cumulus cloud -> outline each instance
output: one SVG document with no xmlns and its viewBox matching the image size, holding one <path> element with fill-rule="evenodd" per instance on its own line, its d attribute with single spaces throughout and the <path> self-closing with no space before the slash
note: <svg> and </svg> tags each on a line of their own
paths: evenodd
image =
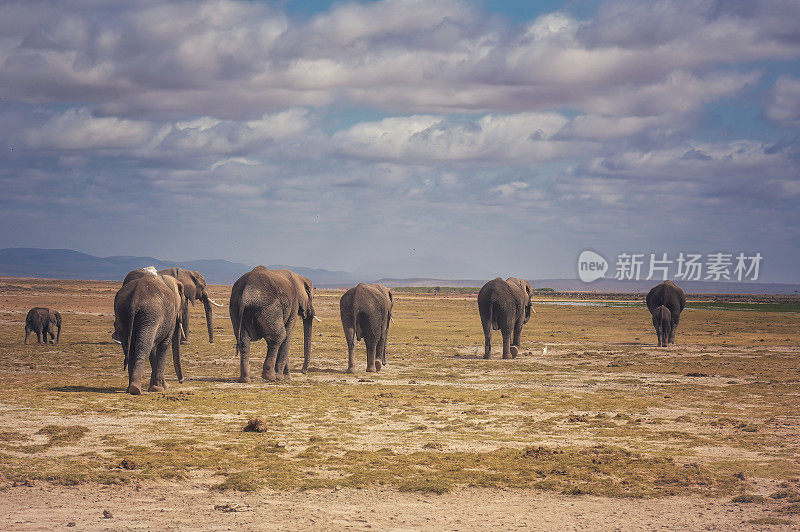
<svg viewBox="0 0 800 532">
<path fill-rule="evenodd" d="M 785 76 L 781 76 L 777 80 L 773 89 L 770 94 L 765 113 L 768 118 L 779 126 L 789 128 L 800 128 L 800 78 L 796 78 Z"/>
<path fill-rule="evenodd" d="M 385 0 L 368 3 L 341 3 L 307 21 L 291 19 L 265 4 L 227 0 L 138 4 L 116 3 L 97 11 L 93 5 L 66 1 L 58 4 L 28 0 L 0 5 L 0 18 L 17 22 L 4 24 L 0 45 L 0 95 L 32 102 L 90 102 L 109 114 L 202 115 L 213 109 L 216 118 L 254 118 L 283 107 L 325 106 L 335 102 L 368 104 L 391 110 L 439 112 L 451 109 L 512 112 L 568 105 L 598 112 L 626 112 L 626 104 L 641 86 L 648 110 L 682 110 L 735 90 L 757 73 L 713 71 L 715 64 L 794 57 L 800 48 L 796 30 L 776 15 L 779 9 L 758 9 L 743 14 L 713 2 L 612 3 L 595 20 L 581 21 L 563 12 L 542 15 L 519 30 L 479 13 L 473 4 L 454 0 L 416 1 Z M 677 83 L 690 85 L 693 94 L 673 96 L 678 75 Z M 783 7 L 789 14 L 797 10 L 789 1 Z"/>
<path fill-rule="evenodd" d="M 513 115 L 486 115 L 476 120 L 451 121 L 441 116 L 420 115 L 387 118 L 377 122 L 360 123 L 335 134 L 333 140 L 342 152 L 354 156 L 366 158 L 401 160 L 409 162 L 460 161 L 502 162 L 506 164 L 550 159 L 563 153 L 561 143 L 548 140 L 568 122 L 567 118 L 557 113 L 521 113 Z"/>
<path fill-rule="evenodd" d="M 152 132 L 152 126 L 146 122 L 122 119 L 115 117 L 94 117 L 87 108 L 68 110 L 62 114 L 53 117 L 40 127 L 27 130 L 23 135 L 24 142 L 31 148 L 49 150 L 94 150 L 117 149 L 135 149 L 147 141 Z"/>
<path fill-rule="evenodd" d="M 744 214 L 781 235 L 800 233 L 796 207 L 800 156 L 792 140 L 800 123 L 800 81 L 785 71 L 800 59 L 800 5 L 790 0 L 749 2 L 669 0 L 659 2 L 605 1 L 584 18 L 564 9 L 512 21 L 487 11 L 495 6 L 457 0 L 380 0 L 373 2 L 337 2 L 313 15 L 285 14 L 279 3 L 230 0 L 126 2 L 14 0 L 0 3 L 0 185 L 10 195 L 0 200 L 0 222 L 52 211 L 60 219 L 79 211 L 106 221 L 119 205 L 142 205 L 141 212 L 120 215 L 119 232 L 145 226 L 153 239 L 161 238 L 152 225 L 166 216 L 216 234 L 217 254 L 256 262 L 257 249 L 291 249 L 295 258 L 313 264 L 320 252 L 340 259 L 343 269 L 371 254 L 420 245 L 470 257 L 475 237 L 494 243 L 498 264 L 538 259 L 534 247 L 496 236 L 524 231 L 550 258 L 589 235 L 605 241 L 641 242 L 645 237 L 697 239 L 695 226 L 711 220 L 730 229 L 728 238 L 757 240 Z M 224 229 L 245 214 L 253 223 L 236 238 L 251 243 L 243 252 Z M 674 231 L 648 221 L 653 197 L 673 221 Z M 361 243 L 357 249 L 338 250 L 342 233 Z M 46 207 L 32 188 L 51 188 L 53 201 Z M 119 242 L 73 220 L 98 242 Z M 763 116 L 744 116 L 755 105 L 763 105 Z M 308 239 L 303 251 L 286 243 Z M 209 256 L 198 243 L 197 256 Z"/>
</svg>

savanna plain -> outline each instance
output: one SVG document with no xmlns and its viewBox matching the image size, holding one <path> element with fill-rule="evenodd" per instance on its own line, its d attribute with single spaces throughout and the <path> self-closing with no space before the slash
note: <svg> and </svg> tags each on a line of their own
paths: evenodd
<svg viewBox="0 0 800 532">
<path fill-rule="evenodd" d="M 0 278 L 0 529 L 162 529 L 166 528 L 367 529 L 676 529 L 789 529 L 800 526 L 800 361 L 798 304 L 687 303 L 673 346 L 658 349 L 647 308 L 630 302 L 595 305 L 544 295 L 534 297 L 536 313 L 524 329 L 520 357 L 502 361 L 497 331 L 493 358 L 485 361 L 475 291 L 395 291 L 394 321 L 389 334 L 387 364 L 379 373 L 367 373 L 363 342 L 357 346 L 357 373 L 346 374 L 347 352 L 337 306 L 342 290 L 315 290 L 314 306 L 322 322 L 314 325 L 310 372 L 302 375 L 302 327 L 296 328 L 289 362 L 293 371 L 290 382 L 238 384 L 238 364 L 227 306 L 214 309 L 215 343 L 207 342 L 202 305 L 191 308 L 190 344 L 182 347 L 185 382 L 178 383 L 170 366 L 166 392 L 128 396 L 121 348 L 112 341 L 114 296 L 120 283 Z M 23 345 L 25 315 L 32 306 L 47 306 L 63 313 L 63 328 L 59 345 Z M 252 374 L 259 375 L 267 346 L 262 342 L 251 345 Z M 231 287 L 212 285 L 211 297 L 227 302 Z"/>
</svg>

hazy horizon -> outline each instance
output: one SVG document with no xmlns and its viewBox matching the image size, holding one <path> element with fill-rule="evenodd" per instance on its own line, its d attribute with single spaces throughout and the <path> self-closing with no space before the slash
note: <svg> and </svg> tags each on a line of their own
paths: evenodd
<svg viewBox="0 0 800 532">
<path fill-rule="evenodd" d="M 611 278 L 619 254 L 730 254 L 761 255 L 759 282 L 800 283 L 800 8 L 798 1 L 522 2 L 387 0 L 354 2 L 240 1 L 115 3 L 4 1 L 0 18 L 0 247 L 67 248 L 97 256 L 149 256 L 166 260 L 221 259 L 248 264 L 284 264 L 360 273 L 376 270 L 398 277 L 486 278 L 511 275 L 543 279 L 576 278 L 578 254 L 591 249 L 609 261 Z"/>
</svg>

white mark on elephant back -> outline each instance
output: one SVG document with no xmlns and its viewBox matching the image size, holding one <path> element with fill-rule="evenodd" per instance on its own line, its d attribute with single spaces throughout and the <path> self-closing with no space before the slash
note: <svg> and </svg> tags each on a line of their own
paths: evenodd
<svg viewBox="0 0 800 532">
<path fill-rule="evenodd" d="M 150 274 L 154 276 L 158 276 L 158 272 L 154 266 L 150 266 L 141 269 L 142 271 Z"/>
</svg>

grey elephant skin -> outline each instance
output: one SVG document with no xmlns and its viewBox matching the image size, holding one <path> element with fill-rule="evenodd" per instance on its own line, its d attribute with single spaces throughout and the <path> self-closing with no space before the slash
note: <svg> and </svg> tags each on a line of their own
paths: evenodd
<svg viewBox="0 0 800 532">
<path fill-rule="evenodd" d="M 62 325 L 62 319 L 59 312 L 43 307 L 34 307 L 28 312 L 25 322 L 25 336 L 24 343 L 27 344 L 29 335 L 32 331 L 37 337 L 37 343 L 43 343 L 47 344 L 54 340 L 57 344 L 60 338 L 60 334 Z M 53 333 L 53 327 L 57 328 L 57 334 Z"/>
<path fill-rule="evenodd" d="M 209 342 L 213 344 L 213 325 L 212 304 L 218 306 L 223 306 L 209 297 L 206 282 L 204 278 L 199 272 L 187 270 L 180 268 L 172 268 L 157 271 L 162 275 L 169 275 L 175 278 L 183 284 L 184 288 L 184 292 L 188 301 L 193 305 L 196 300 L 201 301 L 204 307 Z M 188 306 L 184 309 L 183 324 L 186 338 L 182 343 L 188 343 L 189 327 L 189 321 Z"/>
<path fill-rule="evenodd" d="M 267 350 L 261 377 L 269 381 L 289 379 L 288 357 L 292 335 L 298 315 L 303 322 L 304 336 L 304 354 L 303 373 L 307 372 L 310 358 L 312 327 L 315 316 L 313 305 L 313 288 L 310 280 L 300 275 L 285 269 L 270 270 L 263 266 L 258 266 L 239 278 L 233 286 L 229 304 L 229 308 L 236 344 L 236 351 L 240 358 L 240 382 L 250 382 L 250 369 L 249 364 L 250 342 L 265 339 Z"/>
<path fill-rule="evenodd" d="M 340 300 L 340 314 L 348 349 L 348 373 L 353 373 L 355 369 L 355 343 L 363 338 L 366 346 L 367 372 L 379 371 L 386 362 L 386 353 L 389 325 L 392 320 L 393 300 L 393 295 L 390 289 L 380 284 L 368 284 L 360 283 L 355 287 L 351 288 L 344 293 Z"/>
<path fill-rule="evenodd" d="M 660 306 L 664 306 L 669 310 L 671 317 L 671 327 L 668 337 L 668 343 L 674 343 L 674 336 L 679 323 L 681 312 L 685 309 L 686 300 L 684 292 L 673 281 L 668 280 L 652 288 L 646 296 L 646 303 L 648 309 L 652 315 Z"/>
<path fill-rule="evenodd" d="M 114 336 L 122 345 L 124 356 L 124 367 L 128 369 L 129 383 L 127 390 L 132 395 L 139 395 L 142 389 L 141 380 L 146 357 L 152 369 L 149 391 L 162 391 L 167 387 L 164 375 L 166 357 L 171 345 L 176 374 L 180 383 L 183 379 L 180 355 L 181 325 L 181 307 L 186 304 L 182 284 L 172 277 L 147 273 L 125 283 L 116 294 L 114 302 L 115 320 L 115 331 Z"/>
<path fill-rule="evenodd" d="M 489 359 L 491 355 L 492 330 L 500 330 L 503 338 L 503 359 L 518 356 L 523 326 L 529 321 L 533 311 L 532 304 L 532 287 L 528 281 L 510 277 L 506 281 L 499 277 L 486 283 L 481 289 L 478 295 L 478 304 L 480 317 L 485 338 L 485 349 L 484 358 Z"/>
<path fill-rule="evenodd" d="M 668 308 L 664 305 L 660 306 L 653 312 L 652 317 L 653 325 L 656 331 L 658 342 L 658 347 L 667 347 L 672 329 L 672 321 L 671 314 Z"/>
</svg>

